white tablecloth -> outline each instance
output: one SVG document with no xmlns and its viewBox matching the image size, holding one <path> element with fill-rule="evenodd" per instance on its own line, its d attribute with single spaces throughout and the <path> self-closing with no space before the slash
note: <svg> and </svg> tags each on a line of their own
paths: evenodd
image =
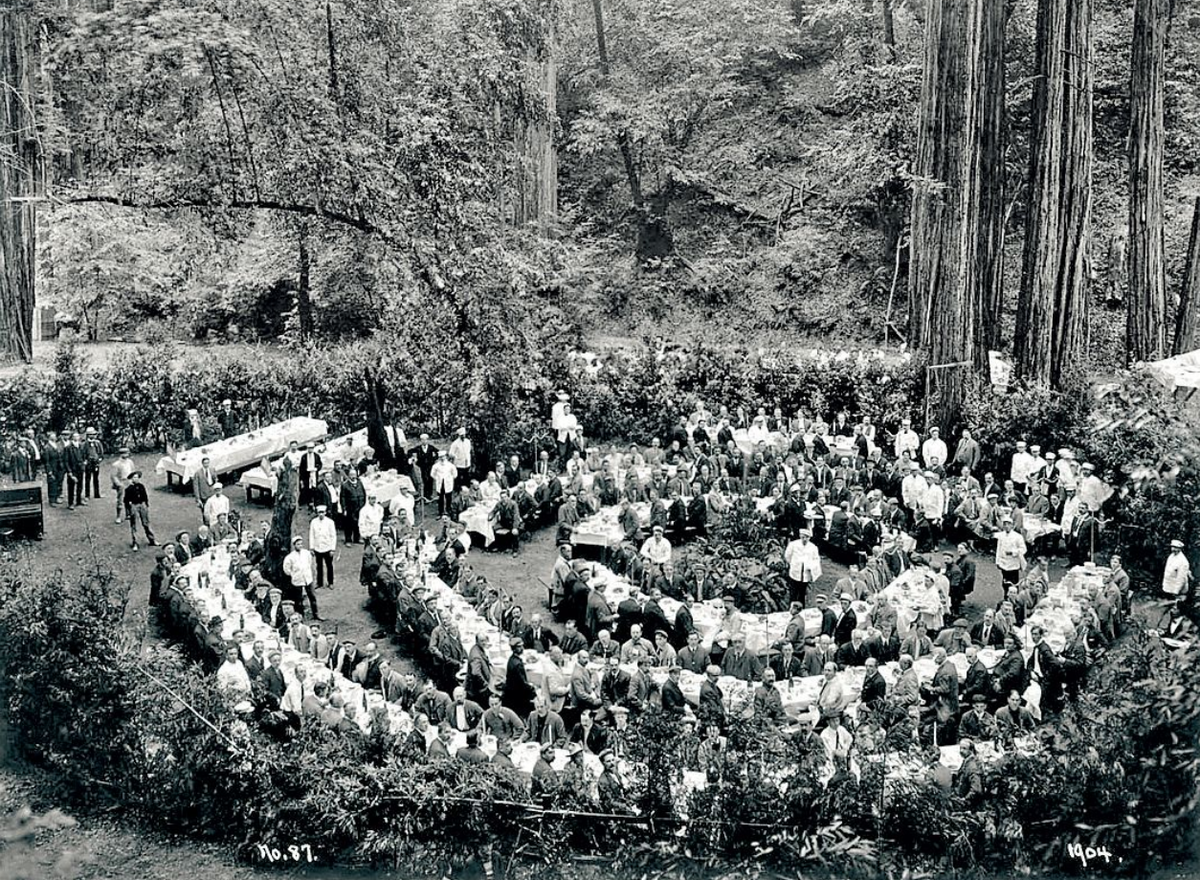
<svg viewBox="0 0 1200 880">
<path fill-rule="evenodd" d="M 459 517 L 459 521 L 466 526 L 468 531 L 482 536 L 484 540 L 484 546 L 489 546 L 495 541 L 495 536 L 490 519 L 491 514 L 496 506 L 496 502 L 479 502 L 466 509 Z"/>
<path fill-rule="evenodd" d="M 163 456 L 155 467 L 160 476 L 169 472 L 177 475 L 184 482 L 190 482 L 201 467 L 204 457 L 210 458 L 213 469 L 219 474 L 224 474 L 257 464 L 260 460 L 284 453 L 293 441 L 301 445 L 319 440 L 329 434 L 326 421 L 305 417 L 298 417 L 204 446 L 177 452 L 174 456 Z"/>
<path fill-rule="evenodd" d="M 364 474 L 361 478 L 365 493 L 369 495 L 374 494 L 381 504 L 387 504 L 400 494 L 401 487 L 406 488 L 412 496 L 416 494 L 411 478 L 406 475 L 401 475 L 395 470 Z"/>
<path fill-rule="evenodd" d="M 1023 518 L 1024 537 L 1028 543 L 1047 535 L 1060 533 L 1061 529 L 1059 525 L 1041 516 L 1025 514 Z"/>
<path fill-rule="evenodd" d="M 322 468 L 331 468 L 336 464 L 344 462 L 350 466 L 355 467 L 364 459 L 373 457 L 374 452 L 367 442 L 367 431 L 365 428 L 317 446 L 315 451 L 321 456 Z M 261 465 L 244 472 L 237 484 L 244 488 L 258 488 L 275 493 L 278 481 L 274 468 L 275 462 L 271 462 L 268 470 L 264 470 Z"/>
</svg>

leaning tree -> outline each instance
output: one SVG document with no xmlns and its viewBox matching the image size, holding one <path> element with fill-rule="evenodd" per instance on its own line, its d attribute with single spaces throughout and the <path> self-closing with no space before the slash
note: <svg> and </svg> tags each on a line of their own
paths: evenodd
<svg viewBox="0 0 1200 880">
<path fill-rule="evenodd" d="M 268 581 L 282 588 L 286 584 L 283 569 L 284 559 L 290 551 L 292 536 L 292 523 L 298 506 L 299 488 L 299 474 L 289 456 L 284 456 L 278 476 L 274 497 L 271 526 L 266 543 L 266 551 L 261 572 Z"/>
<path fill-rule="evenodd" d="M 995 343 L 1002 287 L 1004 62 L 1005 4 L 984 0 L 946 0 L 929 5 L 926 23 L 925 64 L 919 114 L 918 144 L 914 164 L 910 281 L 910 342 L 928 353 L 932 392 L 927 400 L 927 421 L 947 428 L 954 421 L 964 395 L 966 378 L 986 365 L 988 348 Z"/>
</svg>

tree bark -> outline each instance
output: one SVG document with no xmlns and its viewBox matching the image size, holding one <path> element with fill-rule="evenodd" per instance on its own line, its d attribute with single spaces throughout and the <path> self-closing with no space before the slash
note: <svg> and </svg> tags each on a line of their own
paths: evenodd
<svg viewBox="0 0 1200 880">
<path fill-rule="evenodd" d="M 1177 355 L 1194 350 L 1200 346 L 1200 197 L 1196 197 L 1194 205 L 1193 217 L 1176 321 L 1172 354 Z"/>
<path fill-rule="evenodd" d="M 932 422 L 948 428 L 957 416 L 968 374 L 985 368 L 989 344 L 994 340 L 1002 289 L 1003 183 L 1004 5 L 986 0 L 947 0 L 929 6 L 926 27 L 926 52 L 914 170 L 911 247 L 909 343 L 927 351 L 930 365 L 961 364 L 965 365 L 936 372 L 939 392 L 927 404 Z"/>
<path fill-rule="evenodd" d="M 1167 321 L 1163 226 L 1164 57 L 1169 15 L 1168 0 L 1136 0 L 1131 64 L 1129 173 L 1130 177 L 1129 215 L 1129 289 L 1126 303 L 1127 364 L 1163 358 L 1167 350 Z"/>
<path fill-rule="evenodd" d="M 514 224 L 518 226 L 535 223 L 542 234 L 547 233 L 558 212 L 558 170 L 555 134 L 557 117 L 557 65 L 554 29 L 552 22 L 548 27 L 545 45 L 529 61 L 531 75 L 545 100 L 544 114 L 536 119 L 524 119 L 519 122 L 516 133 L 518 165 Z"/>
<path fill-rule="evenodd" d="M 36 272 L 36 199 L 42 190 L 41 149 L 34 109 L 37 105 L 36 78 L 38 61 L 37 28 L 32 0 L 6 0 L 0 7 L 0 47 L 3 83 L 3 134 L 5 158 L 0 164 L 0 318 L 0 356 L 32 362 L 32 336 Z"/>
<path fill-rule="evenodd" d="M 297 299 L 297 315 L 301 340 L 307 341 L 313 337 L 315 331 L 311 295 L 311 283 L 310 279 L 311 257 L 308 243 L 309 225 L 307 220 L 301 220 L 298 225 L 298 270 Z"/>
<path fill-rule="evenodd" d="M 1079 365 L 1083 355 L 1088 296 L 1088 247 L 1090 236 L 1092 145 L 1092 53 L 1090 0 L 1040 0 L 1038 12 L 1036 55 L 1038 68 L 1034 88 L 1030 151 L 1028 227 L 1025 241 L 1015 340 L 1015 359 L 1018 376 L 1033 384 L 1059 389 L 1069 368 Z"/>
<path fill-rule="evenodd" d="M 882 0 L 882 16 L 883 42 L 888 48 L 889 60 L 895 60 L 896 52 L 895 48 L 896 44 L 894 25 L 893 4 L 893 0 Z"/>
<path fill-rule="evenodd" d="M 274 496 L 271 528 L 266 541 L 266 552 L 263 562 L 262 574 L 270 583 L 282 588 L 284 584 L 283 562 L 291 547 L 293 517 L 298 505 L 299 480 L 297 471 L 292 464 L 289 457 L 285 456 L 282 460 L 282 468 L 278 476 L 277 486 Z"/>
</svg>

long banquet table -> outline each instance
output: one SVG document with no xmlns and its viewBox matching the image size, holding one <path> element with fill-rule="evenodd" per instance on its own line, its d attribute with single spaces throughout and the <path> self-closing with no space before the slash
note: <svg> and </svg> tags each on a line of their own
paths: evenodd
<svg viewBox="0 0 1200 880">
<path fill-rule="evenodd" d="M 328 436 L 328 426 L 325 421 L 306 417 L 296 417 L 285 421 L 203 446 L 178 451 L 173 455 L 162 456 L 156 466 L 156 473 L 166 476 L 168 485 L 175 483 L 188 484 L 200 469 L 204 458 L 210 458 L 213 470 L 218 474 L 226 474 L 252 466 L 263 459 L 281 454 L 287 450 L 291 441 L 299 444 L 312 443 Z"/>
<path fill-rule="evenodd" d="M 364 428 L 317 446 L 315 451 L 320 455 L 322 468 L 328 468 L 343 462 L 355 468 L 363 460 L 373 457 L 374 451 L 367 441 L 367 430 Z M 278 480 L 274 465 L 277 463 L 266 459 L 259 466 L 243 472 L 237 484 L 246 490 L 247 502 L 251 501 L 252 492 L 257 491 L 261 497 L 273 495 L 277 488 Z"/>
</svg>

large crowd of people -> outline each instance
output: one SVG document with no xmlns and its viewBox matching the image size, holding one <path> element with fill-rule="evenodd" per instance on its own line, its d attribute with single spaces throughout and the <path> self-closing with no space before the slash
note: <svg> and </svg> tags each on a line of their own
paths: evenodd
<svg viewBox="0 0 1200 880">
<path fill-rule="evenodd" d="M 407 458 L 418 502 L 437 505 L 439 517 L 431 530 L 421 518 L 390 517 L 387 528 L 360 529 L 357 515 L 376 500 L 345 494 L 355 470 L 340 474 L 337 494 L 323 471 L 308 495 L 315 517 L 284 558 L 282 583 L 270 584 L 262 575 L 271 529 L 229 533 L 226 509 L 208 508 L 221 489 L 213 474 L 208 498 L 197 491 L 202 523 L 159 549 L 151 590 L 177 636 L 191 641 L 234 698 L 281 735 L 304 724 L 322 724 L 358 735 L 387 719 L 366 719 L 325 683 L 290 680 L 258 643 L 248 660 L 226 643 L 231 621 L 199 619 L 180 577 L 188 559 L 223 539 L 238 550 L 233 579 L 285 642 L 409 712 L 413 725 L 394 745 L 415 759 L 511 762 L 512 745 L 526 740 L 546 749 L 531 774 L 534 792 L 591 791 L 605 810 L 626 809 L 619 762 L 631 717 L 658 712 L 679 722 L 684 766 L 720 779 L 721 743 L 734 713 L 789 736 L 818 738 L 836 775 L 853 765 L 856 754 L 885 740 L 892 749 L 956 746 L 964 761 L 952 783 L 968 802 L 984 796 L 976 746 L 1009 743 L 1047 720 L 1077 694 L 1090 662 L 1121 634 L 1130 609 L 1129 577 L 1114 556 L 1079 601 L 1063 648 L 1052 648 L 1035 616 L 1051 590 L 1049 561 L 1064 553 L 1072 565 L 1093 568 L 1099 534 L 1116 512 L 1117 494 L 1067 448 L 1051 454 L 1021 443 L 1003 473 L 977 473 L 982 453 L 968 430 L 949 448 L 935 427 L 922 438 L 905 418 L 894 435 L 883 436 L 869 420 L 785 418 L 778 409 L 735 420 L 725 410 L 684 415 L 668 436 L 603 454 L 586 446 L 564 394 L 551 416 L 558 445 L 528 462 L 516 456 L 480 473 L 464 429 L 444 451 L 423 434 Z M 704 531 L 740 498 L 747 498 L 784 541 L 791 619 L 783 637 L 755 652 L 745 647 L 750 620 L 737 578 L 679 565 L 677 545 Z M 528 615 L 510 592 L 475 573 L 467 558 L 472 543 L 456 516 L 477 504 L 490 505 L 499 545 L 517 550 L 522 533 L 553 524 L 558 539 L 545 608 Z M 398 636 L 430 678 L 394 671 L 373 642 L 361 647 L 323 633 L 316 591 L 334 582 L 331 559 L 341 526 L 347 544 L 363 542 L 359 581 L 386 632 Z M 570 537 L 580 521 L 613 508 L 625 534 L 610 563 L 630 584 L 630 596 L 612 607 L 601 583 L 588 583 L 597 565 L 576 560 Z M 903 633 L 882 590 L 914 567 L 935 583 L 951 623 L 929 632 L 920 617 Z M 426 582 L 432 575 L 459 594 L 510 643 L 504 670 L 493 668 L 493 647 L 482 633 L 467 643 Z M 983 552 L 994 558 L 1004 597 L 973 623 L 962 616 Z M 1168 596 L 1190 596 L 1191 576 L 1181 542 L 1174 541 L 1161 585 Z M 695 603 L 715 600 L 724 605 L 718 633 L 703 640 L 691 616 Z M 799 713 L 786 713 L 780 689 L 820 676 L 815 696 Z M 823 577 L 822 556 L 848 566 L 832 591 L 809 594 Z M 752 685 L 752 701 L 735 708 L 724 691 L 730 680 Z M 548 657 L 538 681 L 530 681 L 523 654 Z M 588 752 L 602 757 L 598 781 L 575 758 Z M 566 748 L 570 759 L 563 772 L 551 767 L 555 748 Z M 684 676 L 704 676 L 697 695 L 685 694 Z M 810 603 L 820 612 L 817 628 L 804 620 Z M 934 760 L 929 778 L 945 781 Z M 494 755 L 479 748 L 491 736 Z"/>
</svg>

